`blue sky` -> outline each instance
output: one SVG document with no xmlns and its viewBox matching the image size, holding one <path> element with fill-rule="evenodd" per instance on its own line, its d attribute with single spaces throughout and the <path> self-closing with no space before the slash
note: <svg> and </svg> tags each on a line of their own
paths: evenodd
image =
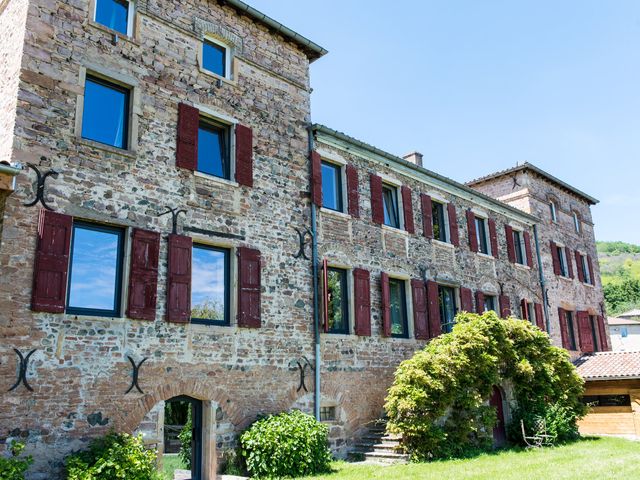
<svg viewBox="0 0 640 480">
<path fill-rule="evenodd" d="M 593 210 L 598 240 L 622 240 L 640 244 L 640 43 L 640 1 L 603 0 L 433 1 L 326 0 L 314 3 L 289 0 L 248 0 L 251 5 L 328 49 L 330 53 L 311 65 L 313 122 L 322 123 L 398 155 L 417 149 L 424 154 L 425 166 L 462 182 L 527 160 L 601 200 Z"/>
</svg>

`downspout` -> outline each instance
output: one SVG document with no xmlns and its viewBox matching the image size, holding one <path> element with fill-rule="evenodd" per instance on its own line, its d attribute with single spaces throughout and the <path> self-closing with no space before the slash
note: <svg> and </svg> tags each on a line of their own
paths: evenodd
<svg viewBox="0 0 640 480">
<path fill-rule="evenodd" d="M 320 342 L 319 319 L 318 261 L 317 230 L 316 219 L 317 215 L 316 206 L 312 199 L 311 204 L 311 228 L 312 250 L 312 266 L 313 288 L 313 312 L 314 332 L 315 354 L 315 366 L 314 371 L 315 377 L 314 400 L 314 412 L 316 420 L 320 421 L 321 385 L 320 379 L 321 359 Z M 308 127 L 309 159 L 314 149 L 313 127 L 310 123 Z M 310 179 L 312 166 L 310 161 Z"/>
<path fill-rule="evenodd" d="M 533 226 L 534 238 L 537 259 L 539 270 L 539 281 L 542 292 L 543 306 L 546 326 L 546 330 L 550 335 L 550 320 L 548 308 L 548 301 L 547 296 L 546 283 L 543 270 L 543 266 L 541 256 L 537 229 L 537 225 L 535 223 Z"/>
</svg>

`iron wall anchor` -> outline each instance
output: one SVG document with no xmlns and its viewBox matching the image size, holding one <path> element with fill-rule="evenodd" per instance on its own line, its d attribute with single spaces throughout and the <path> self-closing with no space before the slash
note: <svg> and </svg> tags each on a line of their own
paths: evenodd
<svg viewBox="0 0 640 480">
<path fill-rule="evenodd" d="M 36 196 L 32 201 L 22 204 L 27 207 L 35 206 L 39 201 L 46 210 L 55 211 L 47 203 L 44 197 L 45 193 L 46 180 L 50 176 L 57 179 L 59 172 L 53 169 L 50 170 L 42 174 L 38 168 L 34 164 L 28 163 L 27 166 L 36 172 L 37 178 Z"/>
<path fill-rule="evenodd" d="M 177 225 L 178 217 L 180 213 L 184 213 L 186 215 L 187 211 L 184 209 L 175 209 L 165 205 L 166 211 L 159 214 L 158 213 L 158 217 L 171 213 L 172 217 L 172 234 L 177 234 Z"/>
<path fill-rule="evenodd" d="M 127 357 L 131 364 L 133 369 L 132 376 L 132 382 L 130 386 L 126 391 L 125 394 L 127 394 L 135 387 L 139 393 L 144 394 L 143 390 L 140 387 L 138 383 L 139 379 L 139 372 L 142 365 L 147 359 L 147 357 L 143 358 L 137 365 L 131 356 L 127 356 Z"/>
<path fill-rule="evenodd" d="M 19 370 L 16 382 L 8 391 L 13 391 L 22 383 L 29 391 L 33 392 L 33 388 L 29 384 L 27 380 L 26 376 L 29 360 L 33 353 L 35 353 L 37 349 L 31 350 L 25 357 L 17 348 L 13 348 L 19 359 Z"/>
</svg>

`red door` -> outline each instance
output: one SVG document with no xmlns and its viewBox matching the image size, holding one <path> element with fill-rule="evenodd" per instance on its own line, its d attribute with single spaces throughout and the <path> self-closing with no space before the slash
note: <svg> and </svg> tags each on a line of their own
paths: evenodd
<svg viewBox="0 0 640 480">
<path fill-rule="evenodd" d="M 506 436 L 502 395 L 500 389 L 494 385 L 490 402 L 491 406 L 496 408 L 497 412 L 497 423 L 493 430 L 494 446 L 503 446 L 506 442 Z"/>
</svg>

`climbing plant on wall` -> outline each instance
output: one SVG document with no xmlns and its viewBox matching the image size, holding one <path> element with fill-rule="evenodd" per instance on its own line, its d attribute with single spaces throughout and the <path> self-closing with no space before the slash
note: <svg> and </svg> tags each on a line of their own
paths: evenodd
<svg viewBox="0 0 640 480">
<path fill-rule="evenodd" d="M 515 319 L 501 319 L 492 311 L 481 315 L 464 313 L 457 315 L 454 331 L 436 338 L 411 358 L 401 363 L 395 374 L 395 380 L 388 393 L 385 406 L 389 420 L 388 427 L 392 432 L 402 434 L 404 444 L 414 460 L 422 460 L 463 456 L 473 451 L 490 449 L 492 445 L 492 430 L 497 420 L 495 409 L 487 405 L 493 386 L 508 382 L 511 386 L 519 414 L 514 420 L 525 419 L 525 428 L 532 432 L 535 423 L 552 406 L 563 411 L 570 424 L 569 428 L 561 429 L 557 441 L 564 441 L 577 432 L 574 424 L 586 411 L 581 401 L 583 382 L 563 349 L 551 345 L 548 335 L 526 321 Z"/>
</svg>

